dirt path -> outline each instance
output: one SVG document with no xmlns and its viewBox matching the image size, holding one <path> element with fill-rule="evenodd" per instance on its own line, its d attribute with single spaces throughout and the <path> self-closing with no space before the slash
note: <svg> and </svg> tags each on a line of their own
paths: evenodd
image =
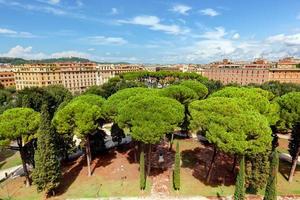
<svg viewBox="0 0 300 200">
<path fill-rule="evenodd" d="M 153 175 L 152 179 L 151 196 L 157 197 L 155 196 L 164 197 L 165 197 L 170 195 L 170 187 L 169 189 L 170 183 L 170 174 L 169 170 L 167 170 L 154 176 Z"/>
</svg>

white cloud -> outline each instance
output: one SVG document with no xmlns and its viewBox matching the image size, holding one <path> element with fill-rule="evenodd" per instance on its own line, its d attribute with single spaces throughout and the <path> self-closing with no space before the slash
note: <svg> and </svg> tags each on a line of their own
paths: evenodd
<svg viewBox="0 0 300 200">
<path fill-rule="evenodd" d="M 220 15 L 220 13 L 215 10 L 211 8 L 205 8 L 207 9 L 200 10 L 200 13 L 203 15 L 211 16 L 212 17 Z"/>
<path fill-rule="evenodd" d="M 41 59 L 46 57 L 46 55 L 42 53 L 34 53 L 32 52 L 32 48 L 31 46 L 25 47 L 23 47 L 19 45 L 16 46 L 12 48 L 6 53 L 4 53 L 0 54 L 1 57 L 15 57 L 29 59 Z"/>
<path fill-rule="evenodd" d="M 173 34 L 175 35 L 188 33 L 189 31 L 189 29 L 179 27 L 178 25 L 173 25 L 175 24 L 170 25 L 162 24 L 157 16 L 151 16 L 144 15 L 140 16 L 137 16 L 130 20 L 121 20 L 117 21 L 120 23 L 127 24 L 132 24 L 146 26 L 150 28 L 151 30 L 162 31 L 169 34 Z"/>
<path fill-rule="evenodd" d="M 117 8 L 112 8 L 110 13 L 111 15 L 115 15 L 119 14 L 119 12 Z"/>
<path fill-rule="evenodd" d="M 97 36 L 93 36 L 89 37 L 83 38 L 83 41 L 87 42 L 88 44 L 95 45 L 123 45 L 127 43 L 128 43 L 128 41 L 120 37 L 113 37 Z"/>
<path fill-rule="evenodd" d="M 267 40 L 267 42 L 274 43 L 282 43 L 286 45 L 293 46 L 300 45 L 300 33 L 295 34 L 291 35 L 280 34 L 268 37 Z"/>
<path fill-rule="evenodd" d="M 50 53 L 50 54 L 39 52 L 34 52 L 32 47 L 31 46 L 25 47 L 18 45 L 9 50 L 8 52 L 4 53 L 0 53 L 0 57 L 15 57 L 27 59 L 44 59 L 49 58 L 70 57 L 79 57 L 97 61 L 114 62 L 122 61 L 127 62 L 136 62 L 140 61 L 139 59 L 133 56 L 127 56 L 129 57 L 123 56 L 113 56 L 109 53 L 105 53 L 105 55 L 103 56 L 98 56 L 83 52 L 73 50 Z"/>
<path fill-rule="evenodd" d="M 288 35 L 284 34 L 274 35 L 262 40 L 246 39 L 242 40 L 238 39 L 237 35 L 227 34 L 235 31 L 227 31 L 222 27 L 217 27 L 213 29 L 205 32 L 188 43 L 176 44 L 177 48 L 174 48 L 161 54 L 162 60 L 166 62 L 178 63 L 179 62 L 184 62 L 188 63 L 195 62 L 205 63 L 218 60 L 225 58 L 236 60 L 254 60 L 252 59 L 263 57 L 267 59 L 276 60 L 283 57 L 288 56 L 300 57 L 300 33 Z"/>
<path fill-rule="evenodd" d="M 52 58 L 70 57 L 74 57 L 87 58 L 87 59 L 91 58 L 91 55 L 83 52 L 73 51 L 64 51 L 60 52 L 53 53 L 49 56 Z"/>
<path fill-rule="evenodd" d="M 19 32 L 14 30 L 4 28 L 0 28 L 0 37 L 3 36 L 8 37 L 23 38 L 31 38 L 38 37 L 29 32 L 22 32 L 24 31 Z"/>
<path fill-rule="evenodd" d="M 69 57 L 74 57 L 89 58 L 93 57 L 91 55 L 83 52 L 76 51 L 70 50 L 72 51 L 67 51 L 57 52 L 50 54 L 48 54 L 40 52 L 34 52 L 32 46 L 24 47 L 20 45 L 17 45 L 9 50 L 8 52 L 4 53 L 0 53 L 0 57 L 14 57 L 28 59 L 41 59 L 50 58 Z"/>
<path fill-rule="evenodd" d="M 93 48 L 90 48 L 86 50 L 90 51 L 95 51 L 97 49 Z"/>
<path fill-rule="evenodd" d="M 223 38 L 226 34 L 227 36 L 227 33 L 223 27 L 218 27 L 214 28 L 214 30 L 204 32 L 201 36 L 200 34 L 200 38 L 209 39 L 218 39 Z"/>
<path fill-rule="evenodd" d="M 235 40 L 240 39 L 240 34 L 239 33 L 235 33 L 232 37 L 232 39 L 237 39 Z"/>
<path fill-rule="evenodd" d="M 171 11 L 181 14 L 186 15 L 188 14 L 188 10 L 189 12 L 192 8 L 189 6 L 181 4 L 178 4 L 174 6 L 173 7 L 171 10 Z"/>
<path fill-rule="evenodd" d="M 48 3 L 55 5 L 55 4 L 59 4 L 60 2 L 60 0 L 49 0 Z"/>
</svg>

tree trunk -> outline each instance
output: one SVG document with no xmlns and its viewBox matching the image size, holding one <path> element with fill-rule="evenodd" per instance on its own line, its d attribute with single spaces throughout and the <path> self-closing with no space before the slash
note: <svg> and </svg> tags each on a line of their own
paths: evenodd
<svg viewBox="0 0 300 200">
<path fill-rule="evenodd" d="M 91 155 L 90 144 L 90 140 L 88 135 L 86 138 L 86 154 L 87 160 L 88 172 L 88 176 L 91 176 L 91 165 L 90 167 L 91 159 Z"/>
<path fill-rule="evenodd" d="M 151 144 L 149 144 L 148 153 L 148 162 L 147 171 L 148 177 L 150 175 L 151 167 Z"/>
<path fill-rule="evenodd" d="M 21 158 L 22 162 L 23 170 L 25 175 L 26 181 L 26 187 L 29 187 L 31 185 L 31 181 L 29 175 L 29 174 L 25 160 L 25 154 L 22 142 L 22 138 L 20 136 L 17 140 L 17 145 L 18 143 Z"/>
<path fill-rule="evenodd" d="M 138 145 L 136 141 L 134 141 L 134 162 L 137 163 L 138 159 L 137 157 L 138 153 Z"/>
<path fill-rule="evenodd" d="M 213 166 L 216 158 L 217 152 L 216 148 L 214 147 L 213 157 L 212 158 L 209 168 L 206 178 L 207 183 L 209 183 L 211 178 Z"/>
<path fill-rule="evenodd" d="M 291 183 L 292 182 L 295 171 L 297 164 L 298 159 L 300 151 L 300 146 L 299 146 L 296 153 L 295 157 L 292 161 L 292 165 L 289 176 L 288 181 Z"/>
<path fill-rule="evenodd" d="M 172 149 L 174 137 L 174 133 L 172 133 L 171 138 L 169 145 L 169 151 L 173 150 Z"/>
<path fill-rule="evenodd" d="M 231 171 L 233 174 L 236 166 L 237 160 L 237 156 L 235 153 L 234 158 L 232 169 Z"/>
</svg>

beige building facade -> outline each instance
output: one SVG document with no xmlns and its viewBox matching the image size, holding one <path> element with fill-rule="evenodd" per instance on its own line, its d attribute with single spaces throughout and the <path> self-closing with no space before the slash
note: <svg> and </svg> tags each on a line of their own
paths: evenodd
<svg viewBox="0 0 300 200">
<path fill-rule="evenodd" d="M 56 84 L 60 84 L 67 88 L 73 93 L 82 92 L 87 88 L 91 86 L 96 84 L 96 69 L 94 63 L 53 63 L 51 64 L 44 64 L 24 65 L 14 68 L 15 77 L 16 81 L 16 89 L 19 90 L 23 89 L 26 87 L 31 87 L 35 86 L 40 87 Z"/>
<path fill-rule="evenodd" d="M 40 87 L 57 84 L 62 85 L 68 89 L 73 93 L 80 93 L 84 91 L 89 87 L 95 85 L 101 85 L 117 75 L 128 72 L 145 70 L 139 65 L 98 65 L 95 63 L 52 63 L 50 64 L 34 64 L 18 66 L 14 68 L 14 72 L 16 81 L 16 89 L 21 90 L 27 87 Z"/>
</svg>

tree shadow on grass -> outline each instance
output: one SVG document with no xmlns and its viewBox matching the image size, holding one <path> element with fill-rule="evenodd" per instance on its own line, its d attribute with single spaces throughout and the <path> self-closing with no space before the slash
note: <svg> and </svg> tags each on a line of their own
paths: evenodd
<svg viewBox="0 0 300 200">
<path fill-rule="evenodd" d="M 213 153 L 213 149 L 210 147 L 199 147 L 189 150 L 185 150 L 181 152 L 182 162 L 181 168 L 188 168 L 192 170 L 192 175 L 197 179 L 206 185 L 208 185 L 213 187 L 217 187 L 222 185 L 227 186 L 234 185 L 235 181 L 235 175 L 231 172 L 233 161 L 232 156 L 227 155 L 223 153 L 218 153 L 216 157 L 214 166 L 212 169 L 212 175 L 211 179 L 209 183 L 207 183 L 206 178 L 209 167 L 212 157 Z"/>
<path fill-rule="evenodd" d="M 291 167 L 292 164 L 286 161 L 281 160 L 279 164 L 279 171 L 282 176 L 283 176 L 287 181 L 290 173 Z M 300 171 L 300 167 L 298 164 L 295 171 L 295 172 Z"/>
<path fill-rule="evenodd" d="M 16 153 L 18 152 L 13 150 L 7 149 L 2 149 L 0 152 L 0 162 L 4 161 L 8 158 L 12 156 Z"/>
<path fill-rule="evenodd" d="M 95 156 L 95 157 L 92 162 L 92 166 L 94 162 L 95 163 L 93 168 L 92 170 L 92 174 L 93 174 L 96 168 L 101 167 L 105 167 L 111 164 L 113 159 L 117 158 L 116 157 L 116 153 L 114 149 L 112 149 Z"/>
<path fill-rule="evenodd" d="M 57 191 L 57 195 L 61 195 L 67 191 L 68 189 L 76 179 L 81 171 L 84 165 L 85 162 L 86 164 L 86 160 L 83 155 L 76 160 L 71 162 L 69 162 L 65 163 L 65 166 L 63 168 L 63 175 L 61 181 L 61 183 Z"/>
</svg>

